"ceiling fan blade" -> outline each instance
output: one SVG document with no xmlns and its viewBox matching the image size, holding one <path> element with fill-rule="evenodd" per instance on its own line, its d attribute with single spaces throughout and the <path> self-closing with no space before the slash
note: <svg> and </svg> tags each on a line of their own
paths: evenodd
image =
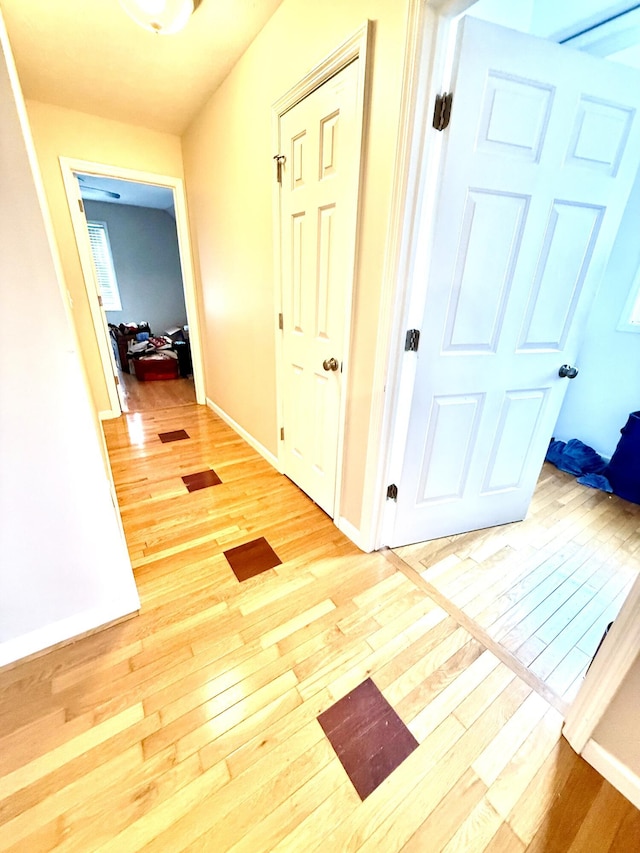
<svg viewBox="0 0 640 853">
<path fill-rule="evenodd" d="M 95 187 L 91 186 L 86 183 L 87 177 L 83 175 L 76 174 L 76 177 L 81 186 L 81 189 L 85 189 L 94 192 L 98 192 L 103 194 L 110 198 L 119 199 L 121 198 L 121 194 L 107 189 Z"/>
<path fill-rule="evenodd" d="M 83 184 L 81 189 L 101 193 L 111 198 L 117 199 L 121 199 L 121 194 L 101 188 L 94 187 L 84 184 Z"/>
</svg>

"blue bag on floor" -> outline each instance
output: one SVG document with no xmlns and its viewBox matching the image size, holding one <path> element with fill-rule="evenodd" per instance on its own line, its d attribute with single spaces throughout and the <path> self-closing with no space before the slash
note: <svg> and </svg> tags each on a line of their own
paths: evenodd
<svg viewBox="0 0 640 853">
<path fill-rule="evenodd" d="M 640 504 L 640 412 L 634 412 L 629 415 L 627 423 L 621 430 L 621 437 L 609 464 L 603 473 L 609 481 L 615 494 L 629 501 Z"/>
</svg>

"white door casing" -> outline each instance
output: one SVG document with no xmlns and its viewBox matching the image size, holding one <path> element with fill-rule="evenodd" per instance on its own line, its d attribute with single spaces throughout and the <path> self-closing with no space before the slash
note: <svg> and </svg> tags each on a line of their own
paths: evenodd
<svg viewBox="0 0 640 853">
<path fill-rule="evenodd" d="M 283 156 L 280 192 L 280 251 L 282 299 L 282 330 L 281 393 L 284 434 L 281 458 L 283 471 L 325 511 L 334 517 L 345 377 L 344 366 L 349 328 L 357 216 L 357 201 L 361 123 L 359 96 L 360 60 L 356 59 L 281 116 L 279 122 L 280 150 Z M 335 370 L 325 367 L 333 358 Z"/>
<path fill-rule="evenodd" d="M 637 72 L 532 37 L 469 18 L 461 23 L 452 86 L 454 97 L 452 119 L 445 138 L 435 231 L 416 374 L 396 510 L 387 544 L 398 545 L 519 520 L 525 516 L 568 382 L 557 375 L 561 365 L 575 360 L 581 330 L 594 292 L 611 249 L 638 164 L 640 77 Z"/>
</svg>

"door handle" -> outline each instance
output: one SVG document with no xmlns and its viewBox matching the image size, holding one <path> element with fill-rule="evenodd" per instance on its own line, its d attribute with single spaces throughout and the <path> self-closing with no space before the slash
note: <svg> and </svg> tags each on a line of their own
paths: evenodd
<svg viewBox="0 0 640 853">
<path fill-rule="evenodd" d="M 578 369 L 567 364 L 564 364 L 559 368 L 558 375 L 562 378 L 574 379 L 578 374 Z"/>
<path fill-rule="evenodd" d="M 339 362 L 334 358 L 332 357 L 323 361 L 323 367 L 325 371 L 337 371 L 339 366 Z"/>
</svg>

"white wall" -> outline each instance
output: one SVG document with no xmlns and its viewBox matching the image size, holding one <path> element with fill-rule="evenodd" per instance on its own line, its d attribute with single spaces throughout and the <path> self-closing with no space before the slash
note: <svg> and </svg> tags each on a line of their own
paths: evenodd
<svg viewBox="0 0 640 853">
<path fill-rule="evenodd" d="M 122 532 L 112 498 L 74 337 L 71 333 L 41 201 L 32 169 L 35 158 L 4 27 L 0 17 L 0 188 L 0 316 L 3 322 L 2 353 L 0 360 L 0 651 L 0 666 L 137 610 L 139 602 Z"/>
<path fill-rule="evenodd" d="M 639 724 L 640 702 L 640 655 L 627 674 L 621 686 L 595 729 L 592 739 L 622 763 L 631 773 L 640 778 L 640 729 Z"/>
<path fill-rule="evenodd" d="M 556 438 L 563 440 L 577 438 L 591 446 L 604 457 L 610 457 L 614 451 L 629 413 L 640 409 L 640 333 L 616 331 L 616 329 L 640 263 L 640 170 L 635 181 L 603 279 L 593 304 L 578 361 L 580 372 L 577 378 L 571 381 L 554 433 Z"/>
<path fill-rule="evenodd" d="M 31 101 L 26 105 L 55 232 L 55 236 L 63 267 L 66 285 L 72 297 L 72 315 L 84 366 L 88 377 L 96 412 L 110 410 L 110 403 L 87 294 L 59 160 L 60 156 L 173 177 L 182 178 L 182 159 L 179 137 L 48 104 Z"/>
<path fill-rule="evenodd" d="M 177 234 L 175 220 L 166 211 L 144 207 L 91 201 L 84 201 L 87 219 L 106 221 L 123 311 L 107 311 L 108 322 L 116 324 L 147 321 L 154 333 L 161 334 L 171 326 L 183 326 L 187 322 Z"/>
</svg>

